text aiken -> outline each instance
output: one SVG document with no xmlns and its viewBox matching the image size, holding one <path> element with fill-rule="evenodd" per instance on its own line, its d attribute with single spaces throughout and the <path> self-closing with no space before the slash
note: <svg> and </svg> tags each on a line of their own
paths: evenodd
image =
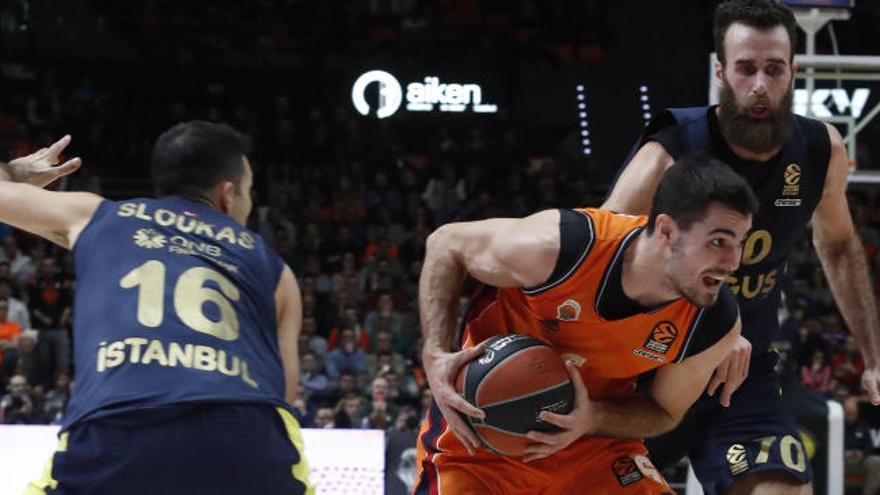
<svg viewBox="0 0 880 495">
<path fill-rule="evenodd" d="M 446 112 L 464 112 L 469 104 L 475 113 L 497 113 L 497 105 L 491 104 L 482 104 L 482 88 L 476 84 L 441 83 L 438 77 L 429 76 L 424 78 L 424 83 L 415 82 L 408 84 L 406 96 L 408 111 L 432 111 L 435 105 L 439 104 L 439 110 Z"/>
<path fill-rule="evenodd" d="M 420 82 L 413 82 L 406 85 L 406 110 L 414 112 L 428 112 L 436 109 L 442 112 L 464 112 L 469 109 L 475 113 L 496 113 L 498 109 L 496 104 L 483 103 L 483 91 L 480 85 L 473 83 L 441 83 L 439 77 L 427 76 Z M 402 86 L 395 76 L 387 72 L 379 70 L 371 70 L 358 77 L 352 88 L 352 102 L 358 112 L 365 116 L 370 115 L 371 107 L 366 98 L 366 89 L 373 84 L 378 85 L 378 98 L 375 110 L 376 119 L 386 118 L 397 112 L 404 98 Z"/>
</svg>

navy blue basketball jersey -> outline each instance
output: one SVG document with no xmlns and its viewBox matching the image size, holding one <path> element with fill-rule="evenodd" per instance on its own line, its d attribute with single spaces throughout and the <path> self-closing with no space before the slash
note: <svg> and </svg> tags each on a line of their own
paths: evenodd
<svg viewBox="0 0 880 495">
<path fill-rule="evenodd" d="M 742 320 L 742 333 L 753 345 L 753 357 L 759 357 L 778 333 L 778 311 L 781 295 L 781 279 L 789 252 L 800 238 L 822 196 L 832 146 L 825 123 L 795 115 L 791 135 L 778 154 L 768 162 L 751 162 L 738 157 L 728 146 L 720 131 L 714 106 L 665 110 L 654 118 L 637 144 L 630 159 L 638 148 L 649 141 L 658 141 L 675 160 L 690 152 L 704 152 L 728 164 L 749 182 L 760 202 L 759 210 L 753 221 L 753 227 L 744 244 L 741 266 L 726 282 L 737 296 Z"/>
<path fill-rule="evenodd" d="M 275 293 L 284 264 L 278 255 L 269 249 L 261 238 L 211 206 L 176 197 L 157 199 L 135 199 L 119 202 L 103 201 L 75 244 L 74 254 L 78 285 L 74 305 L 74 333 L 76 386 L 64 421 L 63 430 L 82 421 L 124 412 L 194 402 L 255 402 L 284 405 L 284 373 L 277 342 Z"/>
</svg>

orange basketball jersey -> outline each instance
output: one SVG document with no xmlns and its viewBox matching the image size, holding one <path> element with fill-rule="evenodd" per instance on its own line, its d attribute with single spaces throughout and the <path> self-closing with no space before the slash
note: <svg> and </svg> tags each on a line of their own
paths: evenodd
<svg viewBox="0 0 880 495">
<path fill-rule="evenodd" d="M 582 248 L 581 258 L 566 276 L 547 286 L 528 289 L 482 287 L 468 313 L 463 336 L 464 346 L 468 347 L 497 334 L 508 333 L 529 334 L 550 344 L 566 359 L 574 361 L 578 366 L 591 397 L 595 399 L 631 392 L 635 387 L 635 378 L 640 374 L 683 357 L 691 332 L 701 313 L 699 308 L 684 299 L 679 299 L 655 310 L 630 316 L 617 320 L 609 320 L 600 315 L 597 308 L 607 286 L 611 268 L 620 264 L 626 246 L 644 228 L 646 216 L 627 216 L 596 209 L 574 210 L 586 217 L 593 232 L 591 242 Z"/>
</svg>

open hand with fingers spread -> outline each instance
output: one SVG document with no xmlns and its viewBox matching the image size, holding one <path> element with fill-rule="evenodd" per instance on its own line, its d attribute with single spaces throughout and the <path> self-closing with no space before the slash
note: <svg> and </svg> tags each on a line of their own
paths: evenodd
<svg viewBox="0 0 880 495">
<path fill-rule="evenodd" d="M 574 407 L 570 413 L 565 415 L 544 411 L 539 416 L 541 420 L 559 427 L 562 431 L 554 433 L 532 431 L 527 434 L 528 438 L 536 443 L 526 448 L 523 461 L 528 462 L 547 457 L 567 447 L 575 441 L 593 430 L 593 408 L 584 382 L 576 365 L 570 361 L 566 361 L 566 370 L 569 374 L 575 390 Z"/>
<path fill-rule="evenodd" d="M 744 337 L 740 336 L 735 344 L 733 348 L 721 364 L 716 368 L 708 385 L 707 394 L 712 397 L 723 382 L 724 386 L 719 397 L 720 404 L 724 407 L 730 407 L 731 399 L 734 392 L 740 387 L 747 377 L 752 347 L 751 343 Z"/>
<path fill-rule="evenodd" d="M 38 187 L 44 187 L 58 179 L 75 171 L 80 167 L 82 162 L 78 157 L 68 160 L 62 164 L 58 165 L 62 153 L 71 141 L 71 135 L 66 135 L 47 148 L 43 148 L 29 155 L 13 160 L 2 166 L 2 171 L 6 172 L 9 180 L 13 182 L 28 183 Z"/>
<path fill-rule="evenodd" d="M 474 454 L 475 450 L 480 447 L 480 442 L 476 435 L 459 414 L 459 412 L 482 420 L 485 416 L 484 412 L 468 402 L 456 392 L 454 385 L 455 378 L 463 365 L 480 355 L 483 351 L 483 345 L 478 345 L 458 352 L 430 352 L 426 350 L 423 356 L 423 363 L 434 400 L 444 417 L 448 426 L 467 449 L 470 454 Z"/>
</svg>

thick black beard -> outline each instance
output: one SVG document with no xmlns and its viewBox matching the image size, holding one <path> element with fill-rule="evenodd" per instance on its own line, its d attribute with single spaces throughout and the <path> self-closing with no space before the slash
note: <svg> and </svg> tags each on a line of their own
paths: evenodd
<svg viewBox="0 0 880 495">
<path fill-rule="evenodd" d="M 728 143 L 744 148 L 755 153 L 764 153 L 776 150 L 786 142 L 791 134 L 794 118 L 792 110 L 793 88 L 789 89 L 782 99 L 778 108 L 771 108 L 771 115 L 765 119 L 754 119 L 749 116 L 746 109 L 740 107 L 737 102 L 735 94 L 726 81 L 722 86 L 720 92 L 720 111 L 718 115 L 719 128 Z"/>
</svg>

